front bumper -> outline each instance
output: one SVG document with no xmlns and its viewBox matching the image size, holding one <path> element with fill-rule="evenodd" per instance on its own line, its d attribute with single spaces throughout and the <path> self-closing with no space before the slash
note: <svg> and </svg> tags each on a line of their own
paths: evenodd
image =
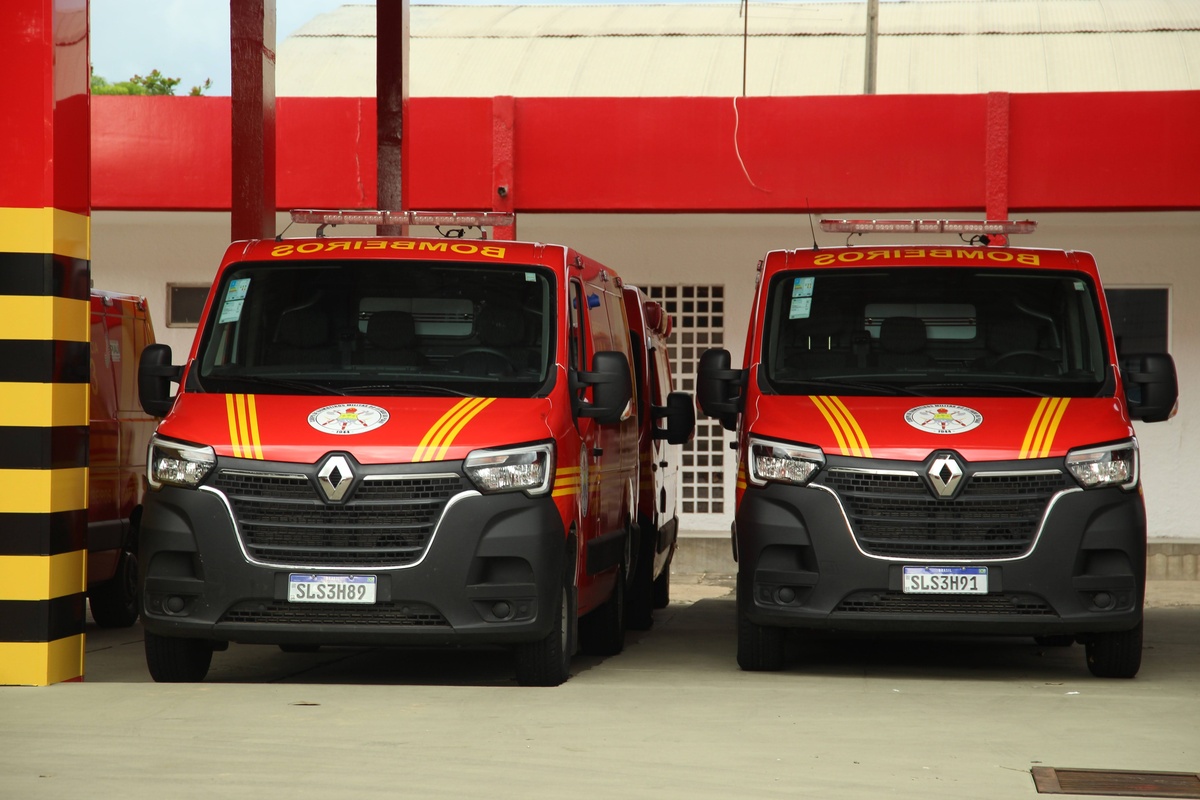
<svg viewBox="0 0 1200 800">
<path fill-rule="evenodd" d="M 156 635 L 228 642 L 283 644 L 406 645 L 508 644 L 544 638 L 555 621 L 545 611 L 554 607 L 562 584 L 565 530 L 556 507 L 549 498 L 532 499 L 520 493 L 486 495 L 469 490 L 456 496 L 444 508 L 422 557 L 409 566 L 374 569 L 362 563 L 351 568 L 266 565 L 251 560 L 240 542 L 229 505 L 219 492 L 164 487 L 147 495 L 140 542 L 144 627 Z M 376 575 L 377 599 L 372 605 L 291 603 L 286 599 L 289 573 Z"/>
<path fill-rule="evenodd" d="M 859 547 L 837 495 L 820 487 L 750 486 L 740 502 L 734 529 L 740 610 L 754 623 L 767 626 L 839 630 L 1034 635 L 1083 635 L 1095 632 L 1129 630 L 1142 619 L 1146 558 L 1144 505 L 1139 493 L 1115 489 L 1063 491 L 1050 505 L 1031 550 L 1017 557 L 964 560 L 870 556 Z M 988 567 L 987 595 L 917 595 L 903 593 L 903 566 L 943 566 L 947 564 Z"/>
</svg>

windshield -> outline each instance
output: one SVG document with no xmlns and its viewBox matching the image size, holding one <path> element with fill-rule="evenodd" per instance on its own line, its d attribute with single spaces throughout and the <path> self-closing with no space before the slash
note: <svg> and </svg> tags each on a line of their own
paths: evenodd
<svg viewBox="0 0 1200 800">
<path fill-rule="evenodd" d="M 293 263 L 248 263 L 227 272 L 217 290 L 200 345 L 190 390 L 268 394 L 371 394 L 536 397 L 549 391 L 555 354 L 553 274 L 535 267 L 465 263 L 361 260 Z"/>
<path fill-rule="evenodd" d="M 1086 275 L 1045 271 L 912 267 L 891 269 L 790 271 L 777 275 L 770 284 L 762 356 L 762 377 L 767 389 L 784 394 L 1018 396 L 1031 394 L 1088 398 L 1107 390 L 1112 371 L 1106 368 L 1106 347 L 1096 289 Z"/>
</svg>

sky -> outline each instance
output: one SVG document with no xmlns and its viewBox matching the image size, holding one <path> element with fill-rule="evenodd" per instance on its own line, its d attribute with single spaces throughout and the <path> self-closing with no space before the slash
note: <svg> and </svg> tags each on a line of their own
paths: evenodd
<svg viewBox="0 0 1200 800">
<path fill-rule="evenodd" d="M 229 0 L 90 0 L 91 33 L 90 44 L 93 72 L 111 83 L 126 81 L 134 75 L 145 75 L 156 68 L 167 77 L 181 79 L 175 93 L 181 95 L 211 79 L 212 87 L 204 94 L 228 96 L 231 92 L 229 57 Z M 314 17 L 348 3 L 375 5 L 373 0 L 276 0 L 276 41 L 280 42 Z"/>
<path fill-rule="evenodd" d="M 157 69 L 166 77 L 181 79 L 175 94 L 184 95 L 210 78 L 213 84 L 204 94 L 228 96 L 231 92 L 229 57 L 229 0 L 90 0 L 91 32 L 91 59 L 94 73 L 114 84 Z M 375 4 L 374 0 L 275 0 L 277 44 L 317 15 L 331 11 L 344 4 Z M 410 0 L 414 5 L 423 2 L 440 2 L 446 4 L 515 4 L 521 0 Z M 686 2 L 695 0 L 587 0 L 594 3 Z M 571 2 L 579 0 L 524 0 L 539 3 Z"/>
</svg>

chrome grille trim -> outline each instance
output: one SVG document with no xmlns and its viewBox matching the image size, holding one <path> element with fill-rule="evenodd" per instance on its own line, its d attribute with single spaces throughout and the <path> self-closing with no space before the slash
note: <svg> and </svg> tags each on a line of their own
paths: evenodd
<svg viewBox="0 0 1200 800">
<path fill-rule="evenodd" d="M 952 501 L 934 497 L 916 470 L 874 469 L 840 466 L 827 467 L 812 487 L 826 492 L 836 499 L 848 532 L 862 556 L 891 562 L 954 563 L 1003 562 L 1024 559 L 1035 549 L 1044 529 L 1046 519 L 1060 498 L 1083 489 L 1069 485 L 1067 473 L 1060 469 L 1010 470 L 986 470 L 968 473 L 965 485 Z M 836 472 L 862 478 L 883 477 L 898 490 L 891 492 L 844 494 L 846 485 L 825 485 Z M 1026 528 L 1015 536 L 994 535 L 989 539 L 986 528 L 974 543 L 968 537 L 972 522 L 994 522 L 997 529 L 1017 524 Z M 1026 491 L 987 486 L 990 482 L 1030 478 L 1046 481 L 1041 490 Z M 955 531 L 956 539 L 937 540 L 938 528 Z M 1022 512 L 1005 513 L 1015 499 L 1024 501 Z M 893 519 L 902 523 L 890 526 L 894 535 L 888 536 L 887 523 Z M 873 522 L 884 527 L 864 531 Z M 884 501 L 874 507 L 867 505 L 872 500 Z M 991 518 L 980 515 L 981 510 L 989 512 Z M 969 524 L 956 526 L 960 518 Z M 956 547 L 955 541 L 967 543 Z M 866 496 L 868 502 L 857 502 Z"/>
<path fill-rule="evenodd" d="M 330 505 L 305 473 L 258 472 L 244 469 L 218 469 L 211 484 L 199 488 L 220 498 L 231 518 L 243 556 L 252 564 L 285 569 L 395 570 L 416 567 L 423 561 L 438 532 L 446 511 L 464 498 L 479 495 L 461 475 L 443 472 L 366 476 L 348 501 Z M 417 483 L 419 491 L 409 491 Z"/>
</svg>

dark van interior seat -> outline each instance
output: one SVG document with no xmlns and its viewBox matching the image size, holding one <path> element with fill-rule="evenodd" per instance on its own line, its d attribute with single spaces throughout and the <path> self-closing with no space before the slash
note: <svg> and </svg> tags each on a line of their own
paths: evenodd
<svg viewBox="0 0 1200 800">
<path fill-rule="evenodd" d="M 922 319 L 914 317 L 889 317 L 884 319 L 880 327 L 877 361 L 878 366 L 898 369 L 920 369 L 933 366 L 936 362 L 925 350 L 927 343 L 927 335 L 925 323 Z"/>
<path fill-rule="evenodd" d="M 416 346 L 417 337 L 414 318 L 409 312 L 397 310 L 380 310 L 372 313 L 368 319 L 365 335 L 365 348 L 358 359 L 360 363 L 374 365 L 405 366 L 419 366 L 426 363 L 426 359 Z"/>
<path fill-rule="evenodd" d="M 280 316 L 272 341 L 268 362 L 277 365 L 318 366 L 331 366 L 337 363 L 339 355 L 338 347 L 333 340 L 329 316 L 314 304 L 284 310 Z"/>
<path fill-rule="evenodd" d="M 496 305 L 488 305 L 481 309 L 476 320 L 477 345 L 468 348 L 448 361 L 447 366 L 448 371 L 483 377 L 514 375 L 514 361 L 522 362 L 514 348 L 524 343 L 525 330 L 524 316 L 519 309 Z"/>
</svg>

